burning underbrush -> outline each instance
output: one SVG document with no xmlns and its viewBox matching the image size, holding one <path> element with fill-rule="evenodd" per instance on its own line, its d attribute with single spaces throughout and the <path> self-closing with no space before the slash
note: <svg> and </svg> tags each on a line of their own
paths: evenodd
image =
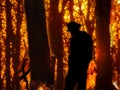
<svg viewBox="0 0 120 90">
<path fill-rule="evenodd" d="M 46 83 L 42 83 L 38 81 L 32 81 L 31 86 L 31 90 L 55 90 L 55 89 L 54 85 L 47 85 Z"/>
</svg>

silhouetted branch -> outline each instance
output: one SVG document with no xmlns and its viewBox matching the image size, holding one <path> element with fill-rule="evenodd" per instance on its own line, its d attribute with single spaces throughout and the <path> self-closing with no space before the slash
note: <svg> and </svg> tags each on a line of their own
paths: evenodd
<svg viewBox="0 0 120 90">
<path fill-rule="evenodd" d="M 26 77 L 29 73 L 31 71 L 31 69 L 29 69 L 26 72 L 23 71 L 24 73 L 19 77 L 20 80 L 24 79 L 25 82 L 27 80 Z M 22 70 L 21 71 L 22 71 Z"/>
<path fill-rule="evenodd" d="M 22 72 L 22 75 L 20 76 L 19 77 L 20 80 L 24 80 L 26 83 L 26 89 L 28 90 L 28 81 L 26 77 L 29 73 L 30 73 L 31 69 L 29 69 L 26 71 L 24 70 L 26 69 L 24 69 L 26 65 L 27 59 L 24 59 L 22 64 L 22 68 L 19 72 L 18 70 L 18 73 Z"/>
</svg>

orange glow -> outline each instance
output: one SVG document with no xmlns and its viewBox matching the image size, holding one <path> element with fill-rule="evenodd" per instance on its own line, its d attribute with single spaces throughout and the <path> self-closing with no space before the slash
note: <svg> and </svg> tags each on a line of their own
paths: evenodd
<svg viewBox="0 0 120 90">
<path fill-rule="evenodd" d="M 70 22 L 70 13 L 67 9 L 64 13 L 65 15 L 63 17 L 65 21 L 66 22 Z"/>
<path fill-rule="evenodd" d="M 17 26 L 18 22 L 17 17 L 18 14 L 22 15 L 21 19 L 22 18 L 20 27 L 19 32 L 20 30 L 20 38 L 21 36 L 20 43 L 20 60 L 17 61 L 20 62 L 18 65 L 18 72 L 21 68 L 22 63 L 24 59 L 24 58 L 28 58 L 28 62 L 29 61 L 28 52 L 27 36 L 26 21 L 25 13 L 23 9 L 23 3 L 24 1 L 22 0 L 21 6 L 20 9 L 22 13 L 23 11 L 23 15 L 19 13 L 17 13 L 17 11 L 18 5 L 19 5 L 17 0 L 10 0 L 11 6 L 12 4 L 10 12 L 12 17 L 11 16 L 12 31 L 14 31 L 10 33 L 13 33 L 14 36 L 13 37 L 17 35 L 18 33 L 17 34 L 18 29 L 17 31 Z M 0 76 L 1 74 L 0 78 L 3 84 L 4 90 L 6 87 L 6 81 L 7 83 L 6 79 L 6 55 L 5 51 L 6 51 L 5 41 L 6 43 L 5 39 L 7 38 L 6 33 L 7 21 L 6 16 L 7 12 L 6 14 L 6 7 L 5 9 L 6 4 L 5 0 L 3 0 L 1 1 L 0 12 L 0 18 L 1 22 L 0 31 L 0 47 L 1 51 L 0 51 L 1 53 L 0 58 L 1 56 L 0 61 Z M 7 67 L 10 67 L 10 80 L 12 84 L 13 82 L 13 78 L 14 78 L 16 74 L 15 74 L 17 71 L 15 71 L 14 65 L 15 65 L 13 56 L 11 56 L 10 57 L 10 65 L 8 66 Z M 12 49 L 14 48 L 13 45 L 13 41 L 10 41 L 10 54 L 12 55 L 13 53 Z M 30 82 L 30 74 L 28 74 L 27 78 L 29 78 L 28 81 L 29 84 Z M 24 81 L 20 81 L 20 83 L 20 84 L 23 84 L 25 83 L 21 83 L 22 82 Z M 29 66 L 26 68 L 24 69 L 27 69 L 29 68 Z M 15 51 L 13 52 L 15 53 L 17 52 Z M 21 86 L 23 85 L 21 85 L 19 85 Z M 29 65 L 29 62 L 28 63 Z"/>
<path fill-rule="evenodd" d="M 82 28 L 80 29 L 87 31 L 88 31 L 87 28 L 85 20 L 87 20 L 87 18 L 89 18 L 88 22 L 93 20 L 94 22 L 94 14 L 95 2 L 91 2 L 88 4 L 88 1 L 84 0 L 74 0 L 73 13 L 73 19 L 77 22 L 82 24 Z M 66 67 L 64 67 L 65 72 L 64 75 L 65 73 L 65 77 L 68 69 L 67 64 L 68 58 L 67 60 L 69 53 L 69 40 L 70 36 L 68 32 L 67 33 L 67 29 L 65 25 L 63 28 L 63 33 L 62 37 L 63 35 L 63 40 L 64 52 L 63 63 L 64 63 Z M 89 66 L 88 73 L 87 85 L 87 89 L 91 89 L 89 88 L 93 89 L 95 85 L 96 75 L 97 75 L 95 69 L 96 71 L 96 65 L 94 60 L 92 60 Z M 68 8 L 69 6 L 70 5 L 66 5 L 65 7 L 63 19 L 64 19 L 64 22 L 70 22 L 71 20 L 70 12 Z M 91 5 L 90 7 L 90 11 L 88 14 L 88 5 Z M 95 35 L 96 35 L 94 31 L 93 36 L 94 40 L 96 38 Z M 94 26 L 93 28 L 94 30 L 96 25 L 92 25 Z M 94 46 L 96 46 L 96 43 L 94 43 Z M 89 13 L 89 17 L 87 16 Z M 93 57 L 95 57 L 94 55 Z"/>
<path fill-rule="evenodd" d="M 59 14 L 62 10 L 62 6 L 63 0 L 59 0 L 58 8 Z"/>
<path fill-rule="evenodd" d="M 61 13 L 63 14 L 62 18 L 63 20 L 62 27 L 62 36 L 63 42 L 62 40 L 63 46 L 63 58 L 62 56 L 64 66 L 63 69 L 64 69 L 63 73 L 65 78 L 68 68 L 68 64 L 69 46 L 69 42 L 71 35 L 67 31 L 66 23 L 70 22 L 70 21 L 74 20 L 79 23 L 82 24 L 81 30 L 83 30 L 89 33 L 91 33 L 91 35 L 94 41 L 94 49 L 93 60 L 90 62 L 88 72 L 87 85 L 87 89 L 94 88 L 96 81 L 95 83 L 97 73 L 96 72 L 97 69 L 96 64 L 96 58 L 99 53 L 95 53 L 97 52 L 96 49 L 96 25 L 94 13 L 95 11 L 95 1 L 97 0 L 73 0 L 73 10 L 71 15 L 70 7 L 70 3 L 69 0 L 63 8 L 63 4 L 64 2 L 63 0 L 59 0 L 58 11 L 61 15 Z M 113 83 L 119 90 L 120 88 L 120 60 L 119 56 L 120 50 L 120 0 L 112 0 L 111 18 L 110 21 L 110 36 L 111 42 L 110 40 L 111 54 L 113 61 Z M 26 21 L 26 17 L 24 9 L 23 10 L 24 4 L 24 0 L 20 0 L 21 4 L 20 2 L 20 13 L 17 11 L 19 3 L 18 2 L 19 0 L 8 0 L 11 4 L 11 11 L 10 9 L 12 29 L 13 36 L 16 36 L 18 33 L 17 34 L 18 28 L 18 21 L 17 15 L 21 14 L 20 15 L 21 19 L 19 32 L 20 32 L 20 53 L 19 58 L 17 62 L 19 62 L 17 70 L 20 71 L 24 60 L 27 59 L 25 67 L 25 71 L 29 69 L 30 67 L 30 62 L 28 50 L 29 45 L 28 44 L 27 30 Z M 6 45 L 5 47 L 7 36 L 7 22 L 6 4 L 6 0 L 1 0 L 0 13 L 0 71 L 0 78 L 3 84 L 4 89 L 6 89 L 6 84 L 7 82 L 6 77 L 7 79 L 6 72 L 6 67 L 7 69 L 6 63 L 7 59 L 6 58 Z M 12 84 L 15 76 L 15 71 L 16 73 L 14 66 L 15 65 L 13 56 L 13 50 L 15 54 L 16 53 L 15 50 L 17 49 L 13 49 L 13 41 L 10 41 L 10 55 L 11 53 L 10 60 L 10 65 L 7 67 L 10 67 L 10 80 Z M 50 14 L 50 0 L 45 0 L 46 20 L 48 32 L 49 34 L 49 20 L 47 19 L 51 19 Z M 55 83 L 56 85 L 57 77 L 57 58 L 55 58 L 55 66 L 54 77 Z M 25 90 L 26 83 L 24 80 L 20 80 L 20 86 L 21 90 Z M 54 56 L 54 55 L 51 49 L 51 42 L 49 38 L 49 40 L 50 56 Z M 31 76 L 31 73 L 29 73 L 26 77 L 28 81 L 29 86 L 30 84 Z M 45 90 L 46 87 L 48 87 L 44 84 L 37 89 L 39 90 Z M 17 74 L 20 76 L 24 73 L 23 72 L 21 72 Z M 91 31 L 89 29 L 90 27 L 93 31 Z"/>
<path fill-rule="evenodd" d="M 110 28 L 111 42 L 110 47 L 111 45 L 111 53 L 113 60 L 113 85 L 119 90 L 120 88 L 120 83 L 119 85 L 120 81 L 120 78 L 119 80 L 120 76 L 119 70 L 120 64 L 119 66 L 120 58 L 119 60 L 120 46 L 120 0 L 112 0 L 112 6 L 111 13 Z"/>
</svg>

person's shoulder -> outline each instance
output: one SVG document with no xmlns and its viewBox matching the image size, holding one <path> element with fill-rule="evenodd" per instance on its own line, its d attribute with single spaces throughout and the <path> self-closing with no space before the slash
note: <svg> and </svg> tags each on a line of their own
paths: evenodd
<svg viewBox="0 0 120 90">
<path fill-rule="evenodd" d="M 84 34 L 89 34 L 85 31 L 79 31 Z"/>
<path fill-rule="evenodd" d="M 85 31 L 80 31 L 80 34 L 86 36 L 91 36 Z"/>
<path fill-rule="evenodd" d="M 85 37 L 91 39 L 92 39 L 92 38 L 89 33 L 88 33 L 85 31 L 81 31 L 81 34 Z"/>
</svg>

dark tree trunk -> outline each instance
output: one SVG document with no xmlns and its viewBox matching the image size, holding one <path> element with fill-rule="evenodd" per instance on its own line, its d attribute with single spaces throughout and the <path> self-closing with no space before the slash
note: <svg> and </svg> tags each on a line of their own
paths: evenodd
<svg viewBox="0 0 120 90">
<path fill-rule="evenodd" d="M 70 20 L 73 21 L 74 19 L 73 12 L 73 8 L 74 4 L 73 0 L 71 0 L 69 6 L 70 16 Z"/>
<path fill-rule="evenodd" d="M 1 63 L 2 61 L 2 33 L 0 33 L 0 72 L 2 69 Z M 0 74 L 0 90 L 4 89 L 3 88 L 3 86 L 2 81 L 3 83 L 1 76 L 1 71 Z M 2 6 L 0 2 L 0 16 L 2 12 Z M 2 18 L 0 18 L 0 28 L 2 28 L 2 23 L 1 25 L 2 21 Z M 2 0 L 0 0 L 1 3 Z"/>
<path fill-rule="evenodd" d="M 110 55 L 110 35 L 109 31 L 110 17 L 111 4 L 111 0 L 97 0 L 96 5 L 96 40 L 97 48 L 96 52 L 97 64 L 98 73 L 96 83 L 96 90 L 112 90 L 112 65 Z"/>
<path fill-rule="evenodd" d="M 13 52 L 12 50 L 13 54 L 13 59 L 14 67 L 13 65 L 14 71 L 13 84 L 14 89 L 13 87 L 13 89 L 18 90 L 20 90 L 19 80 L 18 73 L 18 66 L 20 59 L 20 28 L 22 21 L 22 15 L 21 17 L 22 13 L 20 9 L 20 6 L 22 2 L 23 1 L 18 0 L 17 2 L 18 2 L 17 12 L 16 17 L 17 21 L 16 30 L 16 34 L 14 34 L 14 39 L 12 40 L 13 44 L 13 50 L 12 48 Z"/>
<path fill-rule="evenodd" d="M 2 42 L 0 42 L 0 72 L 2 69 L 1 65 L 2 59 L 2 45 L 1 44 Z M 0 74 L 0 90 L 4 89 L 3 88 L 3 84 L 2 83 L 3 81 L 1 77 L 1 71 Z M 1 36 L 0 34 L 0 38 L 2 38 Z M 0 40 L 1 41 L 1 39 Z"/>
<path fill-rule="evenodd" d="M 10 75 L 10 64 L 11 52 L 10 54 L 11 50 L 11 46 L 10 48 L 11 40 L 13 39 L 12 28 L 12 22 L 11 18 L 12 20 L 11 11 L 11 4 L 9 0 L 6 0 L 6 23 L 7 21 L 6 26 L 7 24 L 6 31 L 6 38 L 5 42 L 6 48 L 6 53 L 5 51 L 6 55 L 6 73 L 5 71 L 6 75 L 6 90 L 12 90 L 10 83 L 11 84 L 10 78 L 11 80 Z"/>
<path fill-rule="evenodd" d="M 95 8 L 91 5 L 95 4 L 95 1 L 91 2 L 91 0 L 88 0 L 88 4 L 87 17 L 85 21 L 86 26 L 87 30 L 91 37 L 93 35 L 94 25 L 95 21 L 94 16 L 92 20 L 89 19 L 91 18 L 89 18 L 91 13 L 91 11 L 90 13 L 91 8 Z M 92 13 L 94 13 L 93 11 Z"/>
<path fill-rule="evenodd" d="M 118 39 L 118 46 L 116 56 L 116 63 L 115 61 L 116 65 L 115 63 L 116 71 L 118 72 L 117 79 L 119 82 L 120 78 L 119 80 L 120 76 L 119 73 L 120 75 L 120 39 Z"/>
<path fill-rule="evenodd" d="M 49 54 L 48 39 L 47 40 L 46 24 L 45 13 L 44 4 L 44 0 L 25 0 L 25 8 L 27 19 L 27 24 L 28 36 L 29 50 L 31 66 L 31 79 L 35 81 L 46 82 L 50 83 L 49 82 L 49 62 L 50 64 L 49 59 L 50 59 Z"/>
<path fill-rule="evenodd" d="M 56 85 L 57 83 L 56 89 L 59 90 L 63 90 L 63 86 L 64 82 L 63 77 L 63 50 L 62 35 L 62 31 L 63 17 L 62 19 L 63 15 L 61 11 L 61 13 L 59 13 L 58 8 L 59 0 L 51 0 L 50 5 L 50 16 L 49 23 L 50 29 L 49 29 L 51 41 L 52 49 L 53 52 L 58 61 L 57 62 L 57 80 Z"/>
</svg>

